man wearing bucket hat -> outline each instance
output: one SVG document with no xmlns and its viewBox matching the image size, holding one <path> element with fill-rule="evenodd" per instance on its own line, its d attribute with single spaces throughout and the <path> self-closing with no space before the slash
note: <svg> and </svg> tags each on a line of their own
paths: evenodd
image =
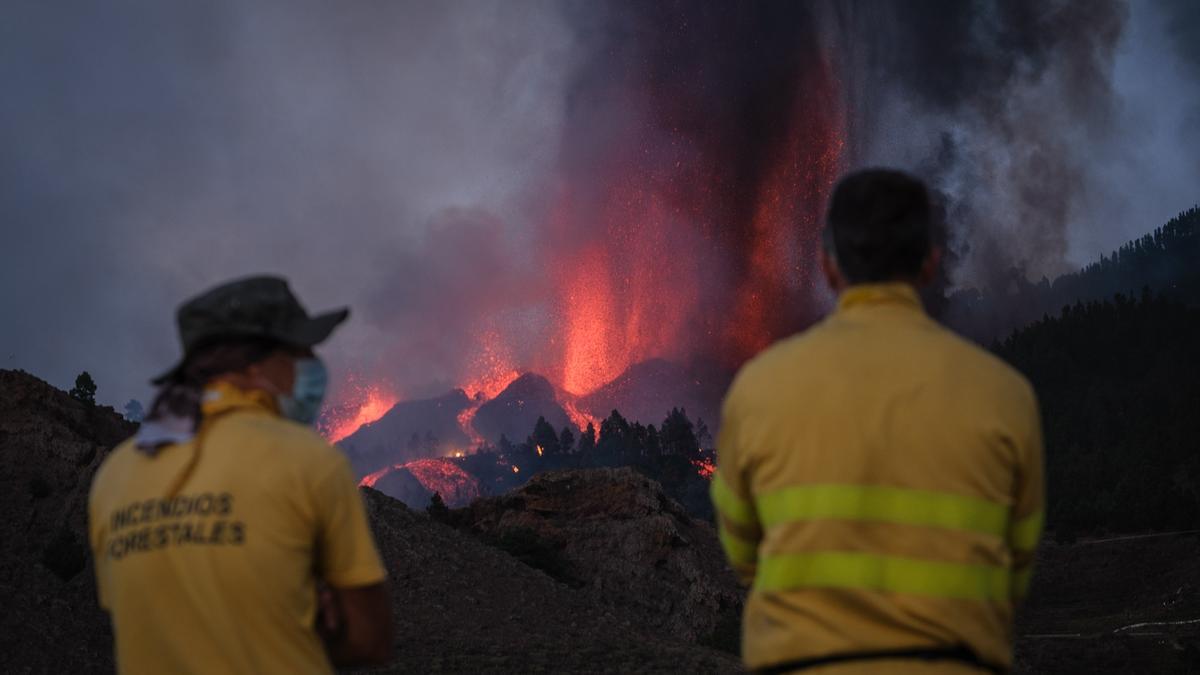
<svg viewBox="0 0 1200 675">
<path fill-rule="evenodd" d="M 223 284 L 183 304 L 176 315 L 184 354 L 179 363 L 152 381 L 161 388 L 138 434 L 115 449 L 96 473 L 89 500 L 89 529 L 101 604 L 113 618 L 118 671 L 125 673 L 328 673 L 333 665 L 377 664 L 389 658 L 391 637 L 390 603 L 385 572 L 373 541 L 352 472 L 345 457 L 311 429 L 324 395 L 327 373 L 312 350 L 349 316 L 345 309 L 310 317 L 281 278 L 252 277 Z"/>
</svg>

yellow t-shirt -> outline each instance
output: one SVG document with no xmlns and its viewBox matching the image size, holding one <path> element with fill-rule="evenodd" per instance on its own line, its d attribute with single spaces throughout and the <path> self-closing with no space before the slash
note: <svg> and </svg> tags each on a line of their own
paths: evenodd
<svg viewBox="0 0 1200 675">
<path fill-rule="evenodd" d="M 219 385 L 207 392 L 202 426 L 195 440 L 165 447 L 154 458 L 139 452 L 129 440 L 114 450 L 95 475 L 89 501 L 89 527 L 101 605 L 112 614 L 118 671 L 125 673 L 328 673 L 333 670 L 314 627 L 317 580 L 342 588 L 372 585 L 387 577 L 368 527 L 363 504 L 346 457 L 308 428 L 279 417 L 273 400 L 268 395 Z"/>
</svg>

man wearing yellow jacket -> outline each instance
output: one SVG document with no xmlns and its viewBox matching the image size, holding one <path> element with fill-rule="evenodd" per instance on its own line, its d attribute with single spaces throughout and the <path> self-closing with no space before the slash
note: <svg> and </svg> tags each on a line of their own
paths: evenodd
<svg viewBox="0 0 1200 675">
<path fill-rule="evenodd" d="M 724 403 L 712 491 L 722 543 L 735 569 L 751 586 L 743 624 L 743 656 L 749 668 L 765 672 L 815 672 L 962 673 L 1003 672 L 1011 666 L 1013 609 L 1027 589 L 1043 514 L 1042 440 L 1037 402 L 1029 382 L 1000 360 L 943 328 L 925 314 L 915 288 L 932 280 L 940 253 L 932 243 L 932 210 L 925 185 L 901 172 L 870 170 L 850 175 L 837 186 L 831 201 L 821 262 L 827 281 L 839 295 L 836 310 L 813 328 L 777 344 L 748 363 L 736 377 Z"/>
</svg>

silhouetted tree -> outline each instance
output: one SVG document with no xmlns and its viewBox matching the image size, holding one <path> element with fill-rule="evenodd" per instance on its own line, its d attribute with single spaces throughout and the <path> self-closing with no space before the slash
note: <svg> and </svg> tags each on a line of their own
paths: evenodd
<svg viewBox="0 0 1200 675">
<path fill-rule="evenodd" d="M 530 445 L 542 448 L 542 452 L 537 454 L 540 456 L 560 454 L 559 442 L 559 438 L 557 433 L 544 417 L 539 416 L 537 420 L 532 434 L 530 437 Z"/>
<path fill-rule="evenodd" d="M 124 408 L 125 413 L 124 416 L 126 420 L 136 423 L 141 423 L 144 417 L 144 410 L 142 405 L 137 399 L 132 399 L 127 402 Z"/>
<path fill-rule="evenodd" d="M 660 435 L 657 428 L 653 425 L 649 425 L 647 429 L 645 448 L 645 453 L 648 457 L 655 458 L 660 457 L 662 453 L 662 448 Z"/>
<path fill-rule="evenodd" d="M 579 454 L 587 456 L 592 454 L 595 450 L 596 446 L 596 430 L 594 424 L 589 421 L 587 427 L 582 433 L 578 443 L 578 450 Z"/>
<path fill-rule="evenodd" d="M 69 395 L 77 400 L 89 405 L 94 405 L 97 387 L 91 376 L 87 371 L 83 371 L 76 378 L 74 387 L 69 391 Z"/>
<path fill-rule="evenodd" d="M 703 418 L 698 418 L 696 423 L 695 434 L 698 444 L 701 449 L 708 449 L 712 448 L 713 438 Z"/>
<path fill-rule="evenodd" d="M 497 449 L 500 455 L 510 460 L 515 454 L 516 448 L 512 442 L 503 433 L 497 443 Z"/>
<path fill-rule="evenodd" d="M 575 444 L 575 438 L 573 433 L 569 427 L 564 427 L 561 432 L 559 438 L 559 444 L 561 452 L 565 454 L 569 454 L 574 450 Z"/>
<path fill-rule="evenodd" d="M 699 444 L 693 429 L 693 425 L 683 409 L 673 408 L 663 423 L 661 429 L 661 441 L 664 454 L 680 456 L 691 459 L 699 457 Z"/>
</svg>

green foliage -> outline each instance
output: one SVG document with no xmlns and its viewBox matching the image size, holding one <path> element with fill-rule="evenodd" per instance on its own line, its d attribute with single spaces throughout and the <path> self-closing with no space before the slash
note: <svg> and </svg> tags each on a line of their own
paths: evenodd
<svg viewBox="0 0 1200 675">
<path fill-rule="evenodd" d="M 95 405 L 95 395 L 97 390 L 97 386 L 91 376 L 87 371 L 83 371 L 76 378 L 74 387 L 69 391 L 69 395 L 77 400 L 89 405 Z"/>
<path fill-rule="evenodd" d="M 1196 451 L 1200 428 L 1200 311 L 1144 290 L 1139 301 L 1118 294 L 1111 301 L 1076 304 L 1018 331 L 994 350 L 1029 377 L 1040 397 L 1046 442 L 1048 528 L 1060 539 L 1111 532 L 1200 528 L 1200 458 Z"/>
</svg>

